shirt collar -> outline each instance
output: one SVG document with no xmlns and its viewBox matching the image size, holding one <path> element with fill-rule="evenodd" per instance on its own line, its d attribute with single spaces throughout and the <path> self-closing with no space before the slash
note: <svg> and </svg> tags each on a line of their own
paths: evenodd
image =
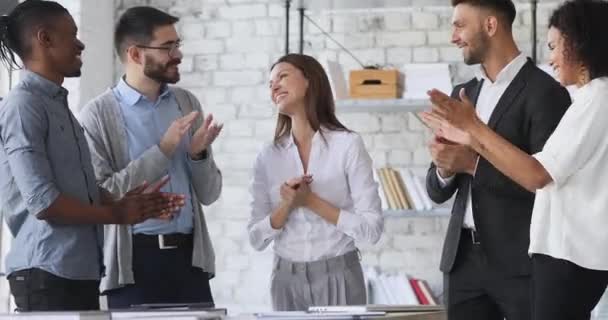
<svg viewBox="0 0 608 320">
<path fill-rule="evenodd" d="M 527 62 L 527 57 L 523 54 L 525 53 L 521 53 L 510 62 L 498 73 L 494 82 L 492 82 L 488 77 L 482 64 L 476 71 L 476 76 L 478 80 L 483 80 L 487 83 L 508 83 L 512 82 L 521 69 Z"/>
<path fill-rule="evenodd" d="M 312 145 L 314 145 L 318 143 L 318 141 L 322 140 L 321 133 L 319 132 L 322 132 L 326 139 L 330 130 L 328 130 L 325 128 L 321 127 L 318 131 L 314 133 L 312 140 Z M 284 138 L 283 147 L 286 149 L 288 149 L 296 146 L 292 131 L 290 131 L 290 133 Z M 320 145 L 325 146 L 325 142 Z"/>
<path fill-rule="evenodd" d="M 68 90 L 36 73 L 28 70 L 22 70 L 22 81 L 33 88 L 53 98 L 63 97 L 67 97 L 68 93 Z"/>
<path fill-rule="evenodd" d="M 142 94 L 128 84 L 125 80 L 123 75 L 120 79 L 115 88 L 118 92 L 121 98 L 122 102 L 129 106 L 133 106 L 143 98 L 146 98 Z M 162 84 L 160 89 L 162 93 L 158 96 L 160 100 L 169 94 L 169 88 L 166 84 Z"/>
</svg>

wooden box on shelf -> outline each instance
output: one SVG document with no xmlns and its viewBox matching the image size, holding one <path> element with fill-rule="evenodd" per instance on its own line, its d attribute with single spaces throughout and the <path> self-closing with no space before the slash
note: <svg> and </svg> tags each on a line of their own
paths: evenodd
<svg viewBox="0 0 608 320">
<path fill-rule="evenodd" d="M 364 69 L 362 70 L 352 70 L 349 74 L 349 94 L 351 98 L 383 99 L 383 98 L 390 99 L 401 98 L 403 90 L 403 77 L 399 71 L 395 69 L 386 70 L 372 69 Z"/>
</svg>

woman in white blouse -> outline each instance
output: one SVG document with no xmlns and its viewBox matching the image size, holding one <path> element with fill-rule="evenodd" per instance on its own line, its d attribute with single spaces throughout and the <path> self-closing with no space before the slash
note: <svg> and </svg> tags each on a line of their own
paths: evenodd
<svg viewBox="0 0 608 320">
<path fill-rule="evenodd" d="M 271 99 L 278 109 L 278 119 L 273 143 L 266 145 L 256 158 L 250 191 L 252 195 L 251 216 L 248 226 L 250 243 L 257 250 L 264 250 L 272 241 L 275 255 L 271 284 L 272 303 L 275 310 L 304 310 L 313 305 L 325 305 L 366 304 L 366 291 L 358 251 L 354 242 L 377 243 L 383 230 L 383 221 L 377 183 L 373 179 L 372 161 L 360 136 L 350 131 L 336 119 L 333 97 L 328 79 L 321 65 L 313 57 L 297 54 L 289 54 L 279 59 L 271 68 L 270 81 Z"/>
<path fill-rule="evenodd" d="M 450 140 L 470 146 L 502 172 L 528 190 L 536 193 L 531 225 L 529 250 L 533 263 L 533 311 L 535 320 L 587 319 L 607 287 L 608 277 L 608 194 L 604 185 L 608 179 L 608 44 L 606 37 L 608 26 L 608 2 L 594 0 L 584 1 L 577 0 L 564 3 L 556 9 L 549 21 L 548 44 L 550 52 L 550 62 L 562 85 L 574 85 L 578 87 L 573 97 L 573 102 L 541 152 L 530 156 L 492 131 L 477 118 L 470 102 L 461 91 L 461 103 L 433 89 L 429 94 L 434 105 L 432 113 L 426 113 L 422 116 L 441 135 Z"/>
</svg>

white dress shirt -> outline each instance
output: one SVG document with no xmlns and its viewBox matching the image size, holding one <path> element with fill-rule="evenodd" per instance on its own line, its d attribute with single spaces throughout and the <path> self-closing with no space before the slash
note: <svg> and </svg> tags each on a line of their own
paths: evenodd
<svg viewBox="0 0 608 320">
<path fill-rule="evenodd" d="M 554 181 L 537 191 L 532 215 L 529 253 L 538 253 L 570 261 L 587 269 L 608 270 L 608 233 L 606 229 L 608 225 L 608 195 L 602 182 L 608 181 L 608 140 L 606 134 L 608 123 L 608 76 L 593 80 L 576 91 L 573 95 L 573 102 L 546 143 L 542 151 L 534 155 Z"/>
<path fill-rule="evenodd" d="M 372 161 L 360 136 L 352 132 L 322 130 L 325 140 L 318 132 L 313 136 L 308 165 L 308 174 L 312 174 L 311 190 L 323 199 L 340 209 L 337 225 L 333 225 L 306 207 L 296 208 L 291 212 L 285 225 L 280 229 L 273 229 L 270 223 L 270 215 L 281 203 L 280 186 L 289 179 L 305 174 L 298 150 L 291 134 L 277 145 L 269 144 L 259 153 L 254 166 L 254 172 L 250 190 L 252 197 L 250 218 L 248 228 L 250 242 L 255 249 L 262 250 L 274 241 L 273 251 L 281 258 L 296 262 L 315 261 L 343 255 L 356 249 L 354 241 L 361 241 L 374 244 L 378 241 L 383 230 L 383 219 L 377 183 L 373 179 Z"/>
<path fill-rule="evenodd" d="M 498 73 L 496 77 L 496 81 L 492 82 L 487 75 L 481 65 L 476 74 L 479 81 L 483 81 L 482 87 L 479 94 L 476 104 L 476 112 L 481 121 L 485 124 L 487 124 L 498 102 L 508 87 L 527 61 L 527 57 L 522 52 L 515 58 Z M 475 229 L 475 225 L 473 217 L 472 206 L 472 197 L 470 187 L 469 189 L 463 224 L 463 228 Z M 444 187 L 453 182 L 454 176 L 442 178 L 437 171 L 437 175 L 441 186 Z M 468 98 L 473 99 L 473 97 Z"/>
</svg>

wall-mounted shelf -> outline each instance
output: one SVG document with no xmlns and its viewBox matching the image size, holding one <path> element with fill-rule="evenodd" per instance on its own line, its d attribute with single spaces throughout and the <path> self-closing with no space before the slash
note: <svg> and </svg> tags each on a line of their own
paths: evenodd
<svg viewBox="0 0 608 320">
<path fill-rule="evenodd" d="M 430 109 L 430 104 L 428 100 L 420 99 L 346 99 L 344 100 L 336 100 L 335 103 L 337 112 L 383 112 L 387 113 L 392 112 L 416 112 Z"/>
<path fill-rule="evenodd" d="M 414 217 L 418 218 L 433 217 L 450 217 L 450 208 L 440 207 L 442 208 L 437 208 L 429 210 L 384 210 L 383 214 L 385 218 L 403 218 Z"/>
</svg>

